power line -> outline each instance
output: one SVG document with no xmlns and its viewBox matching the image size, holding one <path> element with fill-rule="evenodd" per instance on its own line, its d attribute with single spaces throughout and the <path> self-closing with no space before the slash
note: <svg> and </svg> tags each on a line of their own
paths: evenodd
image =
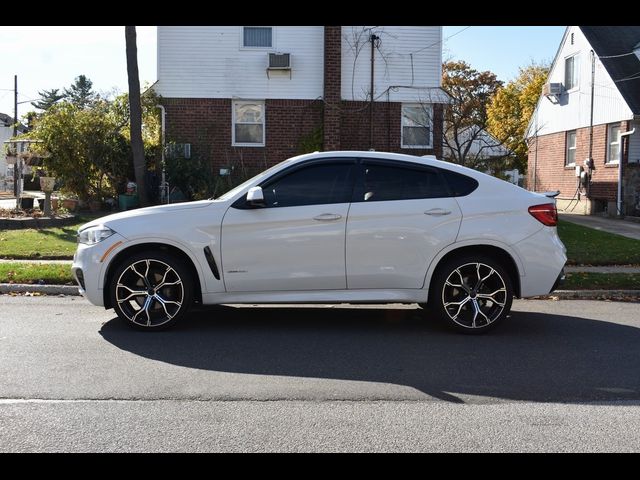
<svg viewBox="0 0 640 480">
<path fill-rule="evenodd" d="M 471 26 L 467 26 L 457 32 L 454 33 L 442 40 L 437 41 L 433 43 L 415 51 L 409 53 L 408 55 L 411 55 L 415 54 L 432 47 L 440 43 L 443 43 L 457 35 L 465 31 L 470 28 L 471 28 Z"/>
<path fill-rule="evenodd" d="M 603 59 L 616 58 L 623 57 L 631 55 L 635 55 L 635 52 L 632 51 L 627 53 L 616 55 L 602 56 L 598 56 L 598 58 Z"/>
</svg>

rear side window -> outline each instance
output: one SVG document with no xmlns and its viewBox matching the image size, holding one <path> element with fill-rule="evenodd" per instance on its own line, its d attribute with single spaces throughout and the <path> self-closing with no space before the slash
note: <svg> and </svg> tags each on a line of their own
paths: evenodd
<svg viewBox="0 0 640 480">
<path fill-rule="evenodd" d="M 262 187 L 265 201 L 267 207 L 284 207 L 329 204 L 350 202 L 353 184 L 351 172 L 353 164 L 343 163 L 326 164 L 304 167 Z"/>
<path fill-rule="evenodd" d="M 445 179 L 451 192 L 451 196 L 466 196 L 475 190 L 479 184 L 475 179 L 458 173 L 446 170 L 441 170 L 442 175 Z"/>
<path fill-rule="evenodd" d="M 369 164 L 364 163 L 363 168 L 363 188 L 358 190 L 356 201 L 363 202 L 420 199 L 444 197 L 449 196 L 447 188 L 442 182 L 441 178 L 435 170 L 404 168 L 400 167 Z"/>
</svg>

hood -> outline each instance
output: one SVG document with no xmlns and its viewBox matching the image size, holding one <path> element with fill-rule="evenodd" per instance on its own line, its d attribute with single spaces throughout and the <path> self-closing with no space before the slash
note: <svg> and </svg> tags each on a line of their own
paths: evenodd
<svg viewBox="0 0 640 480">
<path fill-rule="evenodd" d="M 136 209 L 121 212 L 98 218 L 81 226 L 79 230 L 94 226 L 101 225 L 111 226 L 115 223 L 119 223 L 128 219 L 140 219 L 140 217 L 147 217 L 162 214 L 166 215 L 176 212 L 182 212 L 186 210 L 191 210 L 206 207 L 214 203 L 210 200 L 203 200 L 199 201 L 154 206 Z"/>
</svg>

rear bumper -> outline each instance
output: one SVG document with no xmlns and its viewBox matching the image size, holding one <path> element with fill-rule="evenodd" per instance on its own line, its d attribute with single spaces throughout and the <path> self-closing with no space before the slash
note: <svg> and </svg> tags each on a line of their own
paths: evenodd
<svg viewBox="0 0 640 480">
<path fill-rule="evenodd" d="M 549 293 L 551 293 L 561 286 L 564 282 L 566 277 L 564 268 L 563 268 L 557 278 Z"/>
<path fill-rule="evenodd" d="M 566 249 L 558 236 L 555 227 L 543 227 L 539 232 L 513 245 L 522 262 L 523 269 L 520 273 L 521 298 L 545 295 L 557 288 L 564 277 L 564 267 L 567 260 Z"/>
</svg>

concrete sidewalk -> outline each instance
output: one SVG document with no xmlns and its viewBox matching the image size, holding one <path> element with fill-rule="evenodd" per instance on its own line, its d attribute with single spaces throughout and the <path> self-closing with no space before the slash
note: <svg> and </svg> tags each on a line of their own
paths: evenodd
<svg viewBox="0 0 640 480">
<path fill-rule="evenodd" d="M 599 216 L 562 213 L 559 213 L 559 219 L 598 230 L 620 235 L 640 241 L 640 224 L 633 221 Z"/>
</svg>

